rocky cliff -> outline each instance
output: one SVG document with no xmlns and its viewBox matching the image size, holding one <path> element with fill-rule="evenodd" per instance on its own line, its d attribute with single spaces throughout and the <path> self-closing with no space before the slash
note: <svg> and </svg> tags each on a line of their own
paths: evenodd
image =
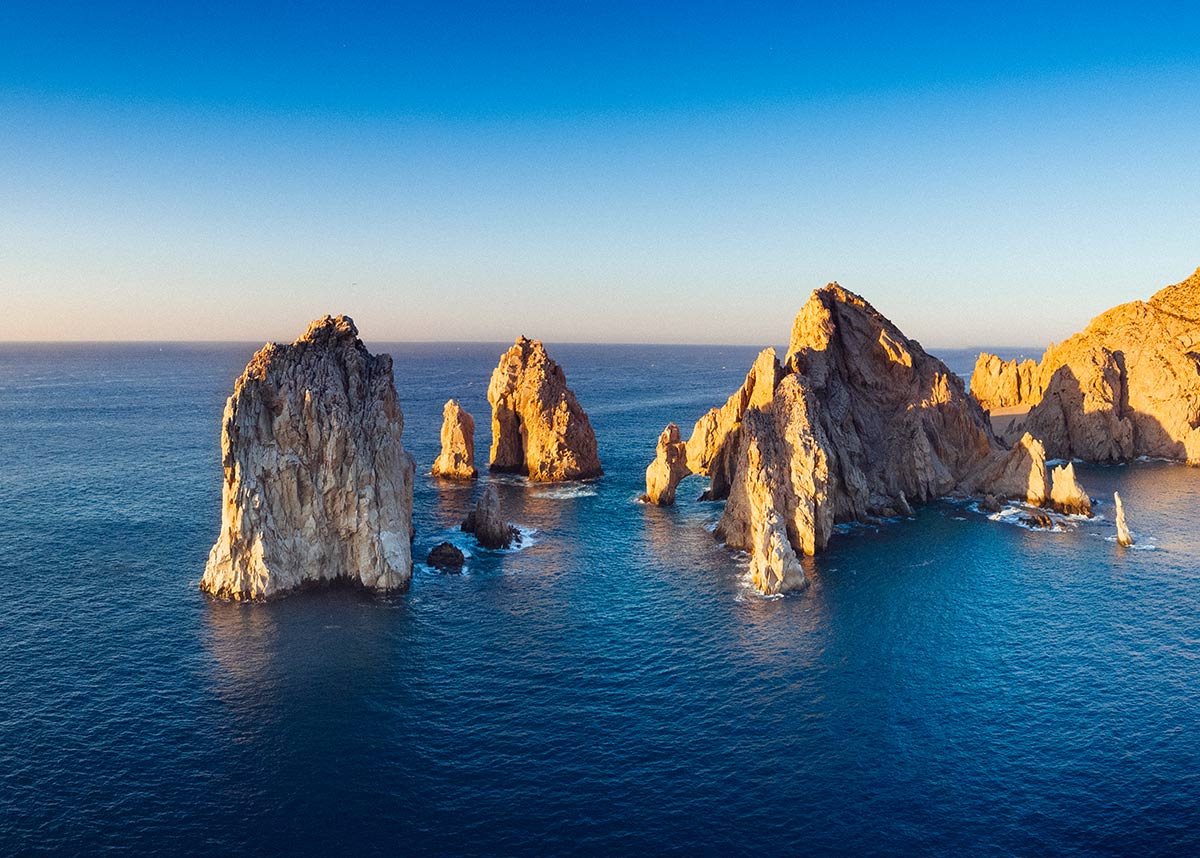
<svg viewBox="0 0 1200 858">
<path fill-rule="evenodd" d="M 811 554 L 824 548 L 838 522 L 867 521 L 912 513 L 912 506 L 947 494 L 974 495 L 990 492 L 1037 505 L 1050 501 L 1043 448 L 1031 437 L 1007 450 L 994 436 L 983 408 L 965 392 L 962 380 L 858 296 L 833 283 L 814 293 L 795 319 L 786 360 L 780 367 L 769 350 L 761 355 L 745 384 L 724 406 L 703 418 L 692 438 L 707 439 L 698 449 L 723 451 L 707 457 L 710 465 L 726 456 L 727 502 L 716 532 L 731 546 L 752 552 L 752 577 L 765 593 L 802 586 L 794 566 L 773 546 L 771 532 L 783 531 L 793 552 Z M 709 442 L 722 427 L 729 427 L 720 446 Z"/>
<path fill-rule="evenodd" d="M 450 479 L 474 479 L 477 475 L 477 470 L 474 464 L 474 440 L 475 420 L 455 399 L 446 401 L 443 411 L 443 424 L 440 432 L 441 452 L 431 468 L 434 476 Z"/>
<path fill-rule="evenodd" d="M 567 384 L 563 369 L 549 358 L 541 342 L 521 337 L 502 357 L 492 376 L 488 391 L 488 400 L 492 407 L 492 442 L 490 458 L 492 471 L 525 474 L 531 481 L 553 482 L 588 478 L 602 474 L 595 436 L 587 416 Z"/>
<path fill-rule="evenodd" d="M 1123 460 L 1142 455 L 1186 460 L 1200 465 L 1200 268 L 1189 279 L 1158 291 L 1148 302 L 1134 301 L 1111 309 L 1093 319 L 1084 331 L 1045 351 L 1034 378 L 1015 403 L 1032 407 L 1025 421 L 1014 426 L 1013 435 L 1028 431 L 1043 441 L 1048 456 L 1103 462 Z M 992 365 L 992 356 L 982 355 L 976 369 Z M 986 381 L 979 389 L 985 401 L 991 388 Z"/>
<path fill-rule="evenodd" d="M 268 344 L 255 355 L 237 381 L 225 407 L 222 429 L 223 488 L 221 529 L 201 581 L 201 589 L 219 597 L 238 600 L 266 598 L 308 584 L 344 579 L 377 589 L 405 588 L 411 577 L 413 462 L 401 444 L 404 421 L 394 384 L 391 357 L 370 354 L 359 339 L 352 319 L 328 316 L 315 322 L 292 345 Z"/>
</svg>

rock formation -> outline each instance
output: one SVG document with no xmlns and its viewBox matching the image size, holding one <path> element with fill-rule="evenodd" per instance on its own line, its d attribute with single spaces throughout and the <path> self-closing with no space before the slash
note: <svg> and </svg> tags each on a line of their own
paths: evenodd
<svg viewBox="0 0 1200 858">
<path fill-rule="evenodd" d="M 789 540 L 783 520 L 772 510 L 768 509 L 760 518 L 755 528 L 750 573 L 752 585 L 760 592 L 769 595 L 781 594 L 802 589 L 808 585 L 808 580 Z"/>
<path fill-rule="evenodd" d="M 668 424 L 659 437 L 655 460 L 646 468 L 646 492 L 643 499 L 647 502 L 659 505 L 670 505 L 674 503 L 678 483 L 691 472 L 687 464 L 687 447 L 681 440 L 680 430 L 674 422 Z"/>
<path fill-rule="evenodd" d="M 1033 407 L 1024 422 L 1013 427 L 1013 435 L 1026 430 L 1043 441 L 1048 456 L 1105 462 L 1145 456 L 1181 459 L 1200 465 L 1200 268 L 1189 279 L 1159 291 L 1148 302 L 1134 301 L 1111 309 L 1093 319 L 1084 331 L 1046 351 L 1028 388 L 1020 390 L 1020 403 Z M 989 356 L 983 355 L 978 366 L 990 366 Z"/>
<path fill-rule="evenodd" d="M 449 542 L 441 542 L 429 552 L 426 562 L 429 566 L 447 571 L 457 572 L 461 570 L 465 562 L 465 557 L 462 551 Z"/>
<path fill-rule="evenodd" d="M 1047 475 L 1043 445 L 1026 432 L 1004 458 L 1000 459 L 991 473 L 985 478 L 984 483 L 989 489 L 989 495 L 999 499 L 1019 500 L 1037 506 L 1045 504 L 1051 495 Z"/>
<path fill-rule="evenodd" d="M 743 416 L 749 408 L 763 406 L 770 401 L 780 376 L 780 367 L 774 348 L 766 348 L 758 355 L 741 387 L 719 408 L 713 408 L 697 421 L 687 442 L 687 466 L 692 473 L 711 476 L 711 487 L 705 499 L 726 497 L 730 486 L 732 458 Z"/>
<path fill-rule="evenodd" d="M 221 532 L 211 551 L 200 587 L 215 596 L 238 600 L 267 598 L 304 585 L 343 579 L 381 590 L 407 587 L 411 577 L 413 462 L 401 444 L 404 421 L 394 383 L 391 357 L 367 352 L 350 317 L 328 317 L 315 321 L 292 345 L 268 344 L 252 357 L 226 404 L 222 428 L 223 491 Z"/>
<path fill-rule="evenodd" d="M 478 475 L 474 463 L 474 438 L 475 422 L 472 416 L 453 398 L 446 402 L 443 412 L 443 422 L 440 435 L 441 443 L 441 452 L 431 468 L 434 476 L 452 479 L 473 479 Z"/>
<path fill-rule="evenodd" d="M 1118 492 L 1114 492 L 1114 498 L 1117 536 L 1117 540 L 1120 545 L 1128 547 L 1134 544 L 1134 539 L 1127 525 L 1125 516 L 1124 507 Z"/>
<path fill-rule="evenodd" d="M 788 355 L 771 394 L 761 389 L 742 414 L 729 453 L 732 477 L 726 507 L 716 532 L 731 546 L 756 552 L 755 563 L 768 564 L 761 536 L 772 513 L 780 518 L 793 550 L 811 555 L 825 546 L 837 522 L 870 521 L 910 510 L 910 502 L 923 503 L 949 493 L 978 493 L 996 488 L 1006 495 L 1041 503 L 1046 495 L 1043 454 L 1031 440 L 1014 451 L 1005 450 L 994 437 L 982 408 L 966 394 L 961 379 L 902 333 L 863 299 L 833 284 L 814 293 L 795 320 Z"/>
<path fill-rule="evenodd" d="M 494 485 L 488 485 L 473 511 L 466 517 L 461 526 L 461 530 L 473 534 L 481 546 L 492 549 L 508 548 L 513 542 L 520 543 L 521 537 L 519 529 L 504 521 L 501 515 L 497 490 Z"/>
<path fill-rule="evenodd" d="M 522 337 L 501 358 L 489 384 L 488 400 L 492 407 L 492 442 L 490 460 L 492 471 L 525 474 L 531 481 L 552 482 L 589 478 L 602 474 L 595 435 L 588 419 L 573 393 L 567 386 L 564 372 L 546 353 L 542 343 Z"/>
<path fill-rule="evenodd" d="M 1052 507 L 1059 512 L 1066 514 L 1091 516 L 1092 511 L 1090 498 L 1076 480 L 1073 463 L 1068 462 L 1067 464 L 1054 468 L 1051 474 L 1051 487 L 1050 502 Z"/>
<path fill-rule="evenodd" d="M 1038 366 L 1033 360 L 1017 361 L 1004 361 L 994 355 L 980 354 L 970 381 L 970 394 L 987 410 L 1005 407 L 1019 406 L 1040 395 L 1041 391 L 1038 385 Z"/>
</svg>

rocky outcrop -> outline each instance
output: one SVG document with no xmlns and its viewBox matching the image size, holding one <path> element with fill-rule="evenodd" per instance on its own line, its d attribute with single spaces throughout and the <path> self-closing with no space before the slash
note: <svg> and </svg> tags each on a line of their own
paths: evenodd
<svg viewBox="0 0 1200 858">
<path fill-rule="evenodd" d="M 793 550 L 809 554 L 824 548 L 837 522 L 870 521 L 908 511 L 911 502 L 922 503 L 948 493 L 981 490 L 992 476 L 1005 470 L 1004 460 L 1011 455 L 994 439 L 982 408 L 966 394 L 961 379 L 902 333 L 862 298 L 834 284 L 815 292 L 795 320 L 788 355 L 775 388 L 743 413 L 732 458 L 732 482 L 717 533 L 732 547 L 761 552 L 761 524 L 772 512 L 782 520 Z M 1025 483 L 1035 465 L 1026 463 Z"/>
<path fill-rule="evenodd" d="M 443 422 L 440 434 L 441 452 L 431 468 L 434 476 L 450 479 L 474 479 L 477 475 L 477 470 L 474 464 L 474 440 L 475 420 L 455 399 L 446 401 L 443 411 Z"/>
<path fill-rule="evenodd" d="M 1050 378 L 1040 402 L 1030 410 L 1023 424 L 1025 431 L 1039 436 L 1051 457 L 1076 458 L 1098 462 L 1114 462 L 1129 459 L 1134 455 L 1134 428 L 1131 420 L 1121 416 L 1124 385 L 1119 360 L 1114 353 L 1104 347 L 1086 349 L 1073 357 L 1070 364 L 1060 366 Z"/>
<path fill-rule="evenodd" d="M 342 579 L 380 590 L 406 588 L 411 577 L 413 462 L 401 444 L 404 421 L 394 383 L 391 357 L 367 352 L 350 317 L 326 317 L 314 322 L 292 345 L 268 344 L 252 357 L 225 406 L 222 428 L 223 489 L 221 530 L 202 577 L 201 589 L 216 596 L 238 600 L 267 598 L 305 585 Z"/>
<path fill-rule="evenodd" d="M 1027 430 L 1042 440 L 1049 456 L 1103 462 L 1146 456 L 1179 459 L 1200 465 L 1200 268 L 1189 279 L 1158 291 L 1148 302 L 1136 301 L 1114 307 L 1092 320 L 1085 330 L 1059 345 L 1048 348 L 1027 391 L 1022 391 L 1020 404 L 1033 407 L 1025 421 L 1014 426 L 1013 436 Z M 985 354 L 979 363 L 990 364 Z"/>
<path fill-rule="evenodd" d="M 448 571 L 457 572 L 461 570 L 465 562 L 465 557 L 462 551 L 449 542 L 441 542 L 429 552 L 426 562 L 428 566 Z"/>
<path fill-rule="evenodd" d="M 490 460 L 492 471 L 525 474 L 531 481 L 552 482 L 582 479 L 602 475 L 595 435 L 588 419 L 572 391 L 567 386 L 564 371 L 548 356 L 541 342 L 521 337 L 501 358 L 489 384 L 488 400 L 492 407 L 492 442 Z"/>
<path fill-rule="evenodd" d="M 1041 396 L 1037 363 L 1030 359 L 1005 361 L 994 355 L 980 354 L 970 380 L 970 394 L 987 410 L 1006 407 L 1019 406 Z"/>
<path fill-rule="evenodd" d="M 501 515 L 498 494 L 495 485 L 488 485 L 473 511 L 466 517 L 461 526 L 461 530 L 473 534 L 481 546 L 492 549 L 508 548 L 515 542 L 519 544 L 521 540 L 519 529 L 504 521 Z"/>
<path fill-rule="evenodd" d="M 761 407 L 770 402 L 781 373 L 781 368 L 774 348 L 766 348 L 758 355 L 741 387 L 719 408 L 713 408 L 697 421 L 687 442 L 687 466 L 691 472 L 711 477 L 711 487 L 705 499 L 718 499 L 727 496 L 732 475 L 732 455 L 736 447 L 742 419 L 748 409 Z"/>
<path fill-rule="evenodd" d="M 991 473 L 984 478 L 983 485 L 987 487 L 989 496 L 998 501 L 990 506 L 992 511 L 998 511 L 999 499 L 1016 500 L 1039 506 L 1045 504 L 1051 495 L 1047 474 L 1043 444 L 1026 432 L 1007 454 L 999 460 Z"/>
<path fill-rule="evenodd" d="M 808 585 L 808 580 L 797 556 L 789 541 L 784 521 L 773 510 L 767 509 L 755 528 L 750 570 L 751 583 L 760 592 L 767 595 L 778 595 L 802 589 Z"/>
<path fill-rule="evenodd" d="M 1062 466 L 1055 467 L 1051 474 L 1051 484 L 1050 505 L 1059 512 L 1066 514 L 1091 516 L 1092 510 L 1090 497 L 1077 481 L 1073 464 L 1069 462 Z"/>
<path fill-rule="evenodd" d="M 1117 540 L 1120 545 L 1128 547 L 1134 545 L 1134 539 L 1127 525 L 1124 509 L 1119 493 L 1114 492 L 1115 518 L 1115 523 L 1117 531 Z"/>
<path fill-rule="evenodd" d="M 685 443 L 681 441 L 680 428 L 673 422 L 668 424 L 660 436 L 657 444 L 656 457 L 646 470 L 646 492 L 642 500 L 659 505 L 670 505 L 674 503 L 678 482 L 691 473 L 687 463 L 687 452 Z"/>
</svg>

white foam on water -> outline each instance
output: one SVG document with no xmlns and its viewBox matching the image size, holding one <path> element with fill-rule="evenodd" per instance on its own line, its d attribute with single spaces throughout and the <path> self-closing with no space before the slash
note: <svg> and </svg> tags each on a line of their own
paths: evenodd
<svg viewBox="0 0 1200 858">
<path fill-rule="evenodd" d="M 579 485 L 566 485 L 543 489 L 532 492 L 531 496 L 536 498 L 562 500 L 598 496 L 598 491 L 594 486 L 583 484 Z"/>
</svg>

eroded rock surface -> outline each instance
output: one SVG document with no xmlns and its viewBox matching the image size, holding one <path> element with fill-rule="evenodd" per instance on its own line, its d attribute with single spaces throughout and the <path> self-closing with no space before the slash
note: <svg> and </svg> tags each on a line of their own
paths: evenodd
<svg viewBox="0 0 1200 858">
<path fill-rule="evenodd" d="M 731 479 L 732 456 L 737 444 L 742 419 L 748 409 L 761 407 L 770 402 L 781 373 L 781 368 L 774 348 L 766 348 L 758 355 L 741 387 L 719 408 L 713 408 L 697 421 L 687 442 L 687 465 L 691 472 L 711 476 L 710 498 L 723 498 L 728 492 Z"/>
<path fill-rule="evenodd" d="M 225 408 L 222 426 L 223 489 L 221 530 L 202 577 L 201 589 L 219 597 L 238 600 L 267 598 L 307 584 L 344 579 L 375 589 L 405 588 L 411 579 L 413 461 L 401 444 L 404 420 L 394 383 L 391 357 L 367 352 L 350 317 L 326 317 L 314 322 L 292 345 L 268 344 L 256 354 L 236 382 Z"/>
<path fill-rule="evenodd" d="M 800 562 L 789 540 L 783 520 L 772 510 L 767 510 L 755 527 L 755 544 L 753 549 L 750 570 L 751 582 L 758 591 L 767 595 L 782 594 L 802 589 L 809 584 Z"/>
<path fill-rule="evenodd" d="M 480 545 L 486 548 L 495 549 L 509 548 L 514 542 L 519 544 L 522 538 L 518 529 L 504 520 L 501 514 L 498 493 L 495 485 L 488 485 L 473 510 L 462 523 L 461 530 L 473 534 Z"/>
<path fill-rule="evenodd" d="M 443 412 L 443 422 L 440 434 L 441 452 L 431 468 L 434 476 L 450 479 L 473 479 L 478 475 L 474 462 L 474 440 L 475 422 L 472 416 L 463 408 L 457 400 L 451 399 L 446 402 Z"/>
<path fill-rule="evenodd" d="M 993 471 L 983 480 L 983 484 L 988 490 L 988 495 L 996 499 L 994 511 L 998 511 L 1000 499 L 1017 500 L 1037 506 L 1045 505 L 1050 496 L 1050 488 L 1045 461 L 1046 457 L 1043 445 L 1029 433 L 1025 433 L 1004 458 L 998 460 Z"/>
<path fill-rule="evenodd" d="M 1005 407 L 1020 406 L 1040 396 L 1038 365 L 1031 359 L 1005 361 L 994 355 L 984 353 L 979 356 L 970 381 L 970 394 L 987 410 Z"/>
<path fill-rule="evenodd" d="M 1062 466 L 1055 467 L 1051 473 L 1051 486 L 1050 505 L 1057 511 L 1065 514 L 1090 516 L 1092 512 L 1091 501 L 1087 493 L 1077 481 L 1073 464 L 1069 462 Z"/>
<path fill-rule="evenodd" d="M 1181 459 L 1200 465 L 1200 268 L 1189 279 L 1161 290 L 1146 302 L 1135 301 L 1114 307 L 1092 320 L 1084 331 L 1047 350 L 1037 368 L 1037 377 L 1022 391 L 1020 404 L 1033 406 L 1025 422 L 1014 425 L 1012 436 L 1027 430 L 1043 441 L 1048 456 L 1102 462 L 1145 456 Z M 980 365 L 990 365 L 989 356 L 982 355 Z"/>
<path fill-rule="evenodd" d="M 552 482 L 581 479 L 602 475 L 595 435 L 587 416 L 567 384 L 563 369 L 549 358 L 541 342 L 522 337 L 502 356 L 490 382 L 487 398 L 492 407 L 492 442 L 490 458 L 491 470 L 526 475 L 531 481 Z"/>
<path fill-rule="evenodd" d="M 429 552 L 426 562 L 429 566 L 447 571 L 457 572 L 461 570 L 465 563 L 465 557 L 462 551 L 449 542 L 441 542 Z"/>
<path fill-rule="evenodd" d="M 655 460 L 646 468 L 646 492 L 643 499 L 647 502 L 659 505 L 672 505 L 675 500 L 677 486 L 682 479 L 691 473 L 688 467 L 686 445 L 681 439 L 679 427 L 672 421 L 661 433 L 657 444 Z"/>
<path fill-rule="evenodd" d="M 1114 492 L 1115 518 L 1115 523 L 1117 531 L 1117 540 L 1120 545 L 1128 547 L 1134 544 L 1133 536 L 1127 525 L 1124 508 L 1119 493 Z"/>
</svg>

